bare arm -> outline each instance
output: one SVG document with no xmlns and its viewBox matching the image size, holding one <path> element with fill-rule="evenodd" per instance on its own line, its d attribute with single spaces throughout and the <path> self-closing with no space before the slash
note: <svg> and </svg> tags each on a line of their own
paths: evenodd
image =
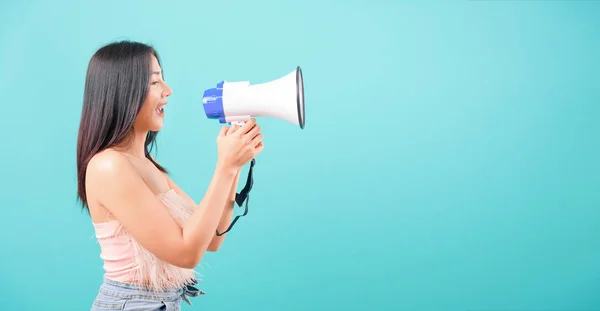
<svg viewBox="0 0 600 311">
<path fill-rule="evenodd" d="M 223 212 L 219 223 L 217 229 L 220 232 L 225 232 L 231 223 L 233 214 L 236 195 L 241 169 L 237 173 L 230 191 L 230 199 L 225 204 Z M 207 250 L 216 253 L 224 241 L 226 234 L 219 236 L 215 233 Z M 186 199 L 190 204 L 195 205 L 195 201 L 189 196 L 173 181 L 165 174 L 167 180 L 170 187 L 175 190 L 178 194 Z M 228 126 L 226 136 L 235 133 L 239 128 L 238 124 L 231 127 Z M 256 125 L 256 134 L 261 126 Z M 262 146 L 262 140 L 258 145 Z"/>
<path fill-rule="evenodd" d="M 241 170 L 240 169 L 237 173 L 231 188 L 229 197 L 225 204 L 217 229 L 220 232 L 224 232 L 228 228 L 230 224 L 232 219 L 237 188 Z M 167 176 L 166 177 L 170 188 L 174 189 L 176 193 L 186 199 L 189 204 L 196 205 L 195 201 L 189 196 L 172 180 Z M 226 234 L 219 236 L 218 237 L 215 232 L 207 249 L 208 251 L 215 252 L 219 249 L 223 242 Z"/>
<path fill-rule="evenodd" d="M 88 166 L 87 177 L 87 183 L 88 193 L 112 213 L 140 244 L 161 259 L 179 267 L 194 268 L 200 261 L 212 240 L 216 229 L 223 215 L 224 208 L 231 198 L 229 194 L 235 179 L 237 170 L 219 163 L 206 192 L 196 211 L 190 218 L 183 228 L 171 217 L 166 207 L 148 187 L 135 170 L 123 156 L 115 152 L 106 152 L 93 158 Z"/>
<path fill-rule="evenodd" d="M 237 187 L 240 175 L 241 170 L 238 170 L 235 180 L 230 191 L 230 198 L 227 202 L 224 208 L 221 219 L 218 225 L 217 229 L 220 233 L 226 231 L 230 224 L 232 219 L 234 208 Z M 217 251 L 222 244 L 225 238 L 226 234 L 219 236 L 215 234 L 207 249 L 210 251 Z"/>
</svg>

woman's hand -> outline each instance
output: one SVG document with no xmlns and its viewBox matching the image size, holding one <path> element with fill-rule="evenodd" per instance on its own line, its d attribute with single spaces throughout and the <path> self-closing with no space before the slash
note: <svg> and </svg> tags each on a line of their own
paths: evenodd
<svg viewBox="0 0 600 311">
<path fill-rule="evenodd" d="M 230 128 L 225 126 L 221 130 L 217 138 L 218 152 L 218 162 L 225 167 L 238 170 L 258 155 L 265 148 L 262 142 L 263 136 L 260 132 L 260 126 L 256 124 L 255 118 L 252 118 L 241 127 L 234 125 Z"/>
</svg>

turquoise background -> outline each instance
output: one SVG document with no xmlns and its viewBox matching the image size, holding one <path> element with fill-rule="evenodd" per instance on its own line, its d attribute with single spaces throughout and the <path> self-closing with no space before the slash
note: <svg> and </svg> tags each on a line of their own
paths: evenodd
<svg viewBox="0 0 600 311">
<path fill-rule="evenodd" d="M 287 74 L 300 64 L 304 72 L 306 93 L 306 129 L 279 120 L 260 118 L 267 149 L 258 157 L 249 215 L 238 222 L 219 252 L 207 254 L 198 270 L 205 276 L 200 286 L 209 293 L 183 310 L 600 310 L 600 1 L 326 1 L 76 1 L 11 1 L 0 4 L 0 90 L 2 105 L 1 137 L 0 310 L 88 310 L 101 282 L 103 270 L 89 217 L 76 206 L 75 149 L 86 65 L 93 52 L 103 44 L 124 38 L 154 44 L 162 57 L 165 77 L 174 90 L 156 156 L 172 173 L 172 178 L 198 201 L 209 183 L 216 158 L 215 139 L 220 124 L 205 118 L 201 105 L 201 93 L 221 80 L 266 82 Z"/>
</svg>

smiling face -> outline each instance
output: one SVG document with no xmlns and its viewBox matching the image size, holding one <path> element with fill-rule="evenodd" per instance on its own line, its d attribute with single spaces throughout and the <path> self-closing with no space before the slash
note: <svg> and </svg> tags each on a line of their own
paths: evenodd
<svg viewBox="0 0 600 311">
<path fill-rule="evenodd" d="M 139 130 L 150 131 L 157 131 L 161 129 L 163 125 L 164 113 L 164 108 L 167 103 L 167 97 L 171 95 L 172 91 L 163 79 L 162 70 L 158 61 L 154 55 L 151 55 L 151 74 L 149 82 L 150 83 L 146 99 L 134 123 L 134 127 Z"/>
</svg>

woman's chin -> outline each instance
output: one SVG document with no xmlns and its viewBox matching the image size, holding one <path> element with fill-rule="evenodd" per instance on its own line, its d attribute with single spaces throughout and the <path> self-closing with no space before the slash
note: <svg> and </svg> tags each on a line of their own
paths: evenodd
<svg viewBox="0 0 600 311">
<path fill-rule="evenodd" d="M 155 119 L 151 125 L 150 131 L 157 131 L 161 130 L 164 124 L 163 121 L 162 117 L 161 119 Z"/>
</svg>

